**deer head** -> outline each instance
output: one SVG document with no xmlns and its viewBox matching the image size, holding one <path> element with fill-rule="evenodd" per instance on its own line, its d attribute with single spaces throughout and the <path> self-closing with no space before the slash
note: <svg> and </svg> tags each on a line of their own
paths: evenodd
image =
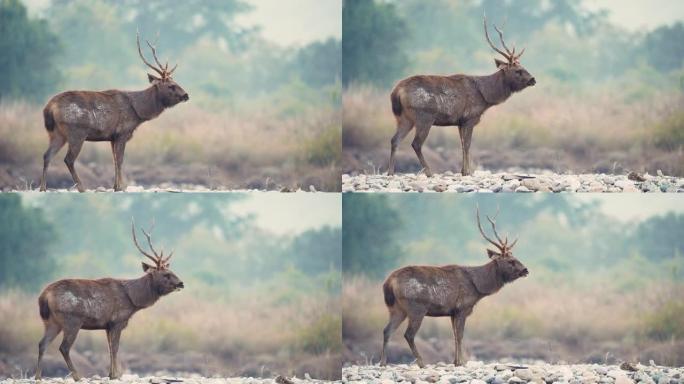
<svg viewBox="0 0 684 384">
<path fill-rule="evenodd" d="M 186 91 L 175 82 L 171 77 L 172 73 L 177 69 L 177 63 L 172 69 L 168 69 L 169 65 L 167 60 L 166 65 L 161 64 L 157 56 L 155 45 L 146 40 L 146 42 L 152 53 L 156 64 L 156 66 L 149 63 L 145 58 L 142 52 L 139 39 L 139 33 L 136 34 L 138 52 L 142 60 L 145 64 L 159 75 L 158 77 L 148 73 L 148 79 L 151 84 L 156 87 L 161 103 L 166 107 L 170 107 L 184 101 L 189 101 L 189 96 Z"/>
<path fill-rule="evenodd" d="M 158 253 L 153 246 L 151 238 L 151 228 L 149 232 L 141 228 L 142 232 L 146 238 L 152 255 L 146 252 L 138 243 L 136 235 L 135 225 L 132 218 L 132 233 L 133 241 L 138 250 L 146 257 L 152 261 L 152 265 L 142 261 L 142 267 L 144 272 L 151 276 L 153 289 L 161 295 L 165 295 L 174 291 L 184 288 L 184 283 L 169 269 L 170 265 L 170 259 L 174 253 L 171 251 L 168 256 L 164 257 L 163 249 Z"/>
<path fill-rule="evenodd" d="M 505 43 L 502 30 L 495 25 L 494 27 L 498 34 L 505 52 L 495 46 L 490 39 L 487 28 L 486 15 L 483 14 L 483 21 L 485 36 L 490 47 L 495 51 L 504 57 L 506 61 L 495 59 L 495 64 L 497 68 L 503 72 L 505 81 L 514 93 L 530 86 L 534 86 L 536 82 L 535 78 L 520 64 L 519 59 L 525 51 L 525 47 L 516 55 L 516 50 L 515 45 L 511 51 Z"/>
<path fill-rule="evenodd" d="M 527 268 L 516 258 L 512 255 L 512 249 L 518 241 L 517 237 L 510 245 L 506 236 L 502 239 L 498 234 L 496 227 L 496 223 L 495 219 L 498 214 L 498 209 L 493 218 L 486 216 L 491 225 L 496 241 L 488 237 L 485 233 L 481 225 L 479 210 L 479 206 L 476 209 L 476 216 L 478 228 L 483 238 L 496 247 L 497 250 L 487 249 L 488 257 L 496 263 L 504 281 L 509 282 L 521 277 L 527 276 L 529 272 Z"/>
</svg>

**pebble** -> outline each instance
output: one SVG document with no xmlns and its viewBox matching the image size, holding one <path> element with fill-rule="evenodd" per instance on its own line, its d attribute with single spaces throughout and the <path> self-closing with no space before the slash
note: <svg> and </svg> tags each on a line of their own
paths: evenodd
<svg viewBox="0 0 684 384">
<path fill-rule="evenodd" d="M 177 384 L 272 384 L 276 381 L 272 378 L 259 378 L 245 377 L 223 378 L 214 377 L 208 378 L 195 375 L 190 375 L 189 377 L 173 378 L 180 380 Z M 119 380 L 115 380 L 116 383 L 123 384 L 160 384 L 169 383 L 168 377 L 142 376 L 126 374 L 122 376 Z M 288 377 L 288 380 L 295 384 L 306 383 L 318 384 L 319 383 L 331 383 L 331 381 L 317 380 L 306 378 Z M 71 379 L 51 378 L 42 377 L 40 384 L 54 384 L 67 382 L 72 384 L 77 383 Z M 36 384 L 36 380 L 28 379 L 8 379 L 0 380 L 0 384 Z M 79 384 L 96 384 L 105 379 L 92 377 L 90 378 L 84 378 L 77 382 Z M 395 382 L 394 380 L 388 380 L 384 381 L 374 380 L 377 384 L 381 382 L 391 384 Z M 341 383 L 341 381 L 336 381 L 335 383 Z"/>
<path fill-rule="evenodd" d="M 477 361 L 470 361 L 465 366 L 455 367 L 451 364 L 439 363 L 420 369 L 414 364 L 405 364 L 389 365 L 385 367 L 352 365 L 344 367 L 342 371 L 342 383 L 357 384 L 365 383 L 374 384 L 383 383 L 385 379 L 391 377 L 394 383 L 478 384 L 523 384 L 527 383 L 546 384 L 593 384 L 600 383 L 611 384 L 672 384 L 681 382 L 680 377 L 684 377 L 684 367 L 671 368 L 654 365 L 636 365 L 637 372 L 626 371 L 615 365 L 585 364 L 574 365 L 550 364 L 542 362 L 520 366 L 514 366 L 498 363 L 485 363 Z"/>
<path fill-rule="evenodd" d="M 657 176 L 647 174 L 643 175 L 644 181 L 633 181 L 626 175 L 594 174 L 559 174 L 548 171 L 539 171 L 535 173 L 517 172 L 502 172 L 476 171 L 473 175 L 467 176 L 447 172 L 429 177 L 423 174 L 408 173 L 391 176 L 379 174 L 342 175 L 342 192 L 456 192 L 460 193 L 479 192 L 517 192 L 521 193 L 534 192 L 579 192 L 598 193 L 605 192 L 618 193 L 623 192 L 680 193 L 684 192 L 684 178 L 663 175 L 661 171 Z"/>
</svg>

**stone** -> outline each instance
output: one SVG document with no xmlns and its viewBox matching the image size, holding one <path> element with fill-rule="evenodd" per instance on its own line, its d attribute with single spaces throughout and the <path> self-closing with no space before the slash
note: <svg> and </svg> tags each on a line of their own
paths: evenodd
<svg viewBox="0 0 684 384">
<path fill-rule="evenodd" d="M 526 187 L 521 185 L 515 189 L 515 192 L 520 193 L 526 193 L 531 192 L 533 191 Z"/>
</svg>

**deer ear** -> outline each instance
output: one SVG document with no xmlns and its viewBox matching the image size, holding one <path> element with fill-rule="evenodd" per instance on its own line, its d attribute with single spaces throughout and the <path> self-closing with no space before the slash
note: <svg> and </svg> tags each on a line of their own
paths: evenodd
<svg viewBox="0 0 684 384">
<path fill-rule="evenodd" d="M 144 272 L 148 272 L 148 270 L 154 269 L 156 268 L 144 262 L 142 262 L 142 267 Z"/>
<path fill-rule="evenodd" d="M 503 68 L 508 66 L 508 62 L 505 62 L 495 58 L 495 64 L 498 69 L 503 69 Z"/>
<path fill-rule="evenodd" d="M 489 258 L 491 259 L 495 259 L 496 258 L 501 257 L 501 254 L 493 250 L 489 249 L 487 249 L 487 253 Z"/>
<path fill-rule="evenodd" d="M 151 84 L 152 83 L 155 81 L 159 81 L 162 79 L 155 77 L 155 76 L 148 73 L 148 80 Z"/>
</svg>

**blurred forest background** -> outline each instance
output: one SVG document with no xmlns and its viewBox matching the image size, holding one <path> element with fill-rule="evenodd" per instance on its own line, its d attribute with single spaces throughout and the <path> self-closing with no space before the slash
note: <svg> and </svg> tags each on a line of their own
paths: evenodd
<svg viewBox="0 0 684 384">
<path fill-rule="evenodd" d="M 48 0 L 38 12 L 29 13 L 23 0 L 0 0 L 0 115 L 0 189 L 26 189 L 35 185 L 42 167 L 42 154 L 47 147 L 47 135 L 44 129 L 41 110 L 50 97 L 58 92 L 75 89 L 96 90 L 112 89 L 139 90 L 147 87 L 147 69 L 138 56 L 135 39 L 136 29 L 140 29 L 141 37 L 156 42 L 160 58 L 179 65 L 173 77 L 190 95 L 190 103 L 179 105 L 140 127 L 127 149 L 125 164 L 129 181 L 142 185 L 169 182 L 175 184 L 200 184 L 207 187 L 276 189 L 284 186 L 292 188 L 313 186 L 319 190 L 339 190 L 339 175 L 341 124 L 341 42 L 339 37 L 326 37 L 303 44 L 280 44 L 262 37 L 259 25 L 246 27 L 235 20 L 255 11 L 260 3 L 247 0 L 195 0 L 171 2 L 159 0 Z M 113 185 L 113 170 L 109 144 L 85 144 L 79 159 L 82 177 L 89 187 Z M 62 161 L 65 152 L 58 155 L 50 170 L 49 185 L 69 188 L 73 184 Z M 337 0 L 321 6 L 331 8 L 335 19 L 339 21 L 341 9 Z M 295 31 L 305 19 L 294 14 L 277 16 L 291 19 Z"/>
<path fill-rule="evenodd" d="M 37 343 L 44 331 L 37 309 L 37 295 L 46 284 L 61 278 L 141 277 L 144 258 L 133 245 L 131 234 L 131 216 L 139 227 L 149 228 L 152 218 L 156 224 L 152 236 L 156 249 L 175 250 L 170 268 L 185 282 L 186 289 L 163 298 L 153 306 L 134 315 L 122 337 L 120 360 L 125 370 L 140 374 L 199 373 L 204 375 L 272 377 L 277 374 L 303 376 L 307 373 L 316 378 L 339 379 L 341 366 L 340 306 L 341 230 L 339 224 L 311 225 L 295 233 L 276 233 L 256 224 L 261 220 L 274 218 L 262 213 L 235 214 L 235 209 L 244 202 L 264 204 L 267 196 L 250 194 L 195 194 L 191 199 L 184 195 L 100 195 L 96 196 L 3 194 L 0 198 L 0 377 L 20 377 L 31 375 L 37 356 Z M 104 331 L 81 331 L 72 352 L 75 364 L 86 375 L 106 375 L 109 362 Z M 44 372 L 49 376 L 66 376 L 68 372 L 59 352 L 60 335 L 49 349 Z M 340 223 L 339 197 L 327 194 L 314 197 L 335 206 L 329 222 Z"/>
<path fill-rule="evenodd" d="M 388 319 L 381 286 L 386 276 L 393 270 L 406 265 L 482 265 L 489 261 L 486 255 L 487 242 L 479 234 L 475 219 L 475 206 L 479 203 L 481 214 L 493 215 L 500 206 L 497 226 L 500 234 L 520 239 L 512 253 L 531 270 L 529 276 L 514 282 L 479 303 L 466 324 L 465 349 L 470 359 L 524 362 L 539 359 L 550 363 L 567 362 L 613 363 L 627 360 L 647 362 L 651 359 L 660 365 L 681 366 L 684 362 L 684 227 L 684 211 L 677 196 L 653 196 L 649 199 L 627 196 L 594 196 L 583 198 L 575 195 L 517 196 L 498 197 L 484 194 L 455 196 L 398 194 L 373 195 L 345 194 L 343 198 L 343 338 L 345 363 L 377 362 L 382 342 L 382 331 Z M 417 344 L 426 362 L 453 362 L 453 335 L 448 318 L 426 318 L 417 336 Z M 403 336 L 405 322 L 390 341 L 389 358 L 395 362 L 412 362 L 413 358 Z M 639 206 L 643 214 L 624 216 L 619 213 L 636 211 Z"/>
<path fill-rule="evenodd" d="M 525 170 L 549 169 L 558 172 L 587 173 L 595 172 L 622 173 L 631 170 L 655 174 L 658 169 L 670 175 L 684 176 L 684 44 L 684 13 L 671 17 L 677 21 L 653 27 L 629 29 L 614 23 L 608 10 L 587 6 L 588 0 L 535 0 L 525 1 L 473 0 L 436 0 L 427 2 L 419 0 L 345 0 L 343 4 L 343 173 L 385 172 L 389 155 L 389 141 L 395 130 L 395 120 L 391 112 L 389 94 L 394 84 L 403 78 L 418 74 L 464 74 L 485 75 L 496 72 L 493 60 L 498 55 L 486 44 L 481 19 L 485 10 L 488 22 L 502 26 L 508 46 L 527 48 L 520 62 L 537 79 L 537 84 L 486 112 L 473 137 L 473 160 L 477 167 L 492 170 L 506 170 L 514 167 Z M 435 171 L 457 171 L 461 160 L 458 129 L 439 127 L 432 130 L 423 153 Z M 413 133 L 401 144 L 397 165 L 399 170 L 415 172 L 421 168 L 410 145 Z M 621 1 L 618 7 L 645 8 L 663 6 L 639 1 Z"/>
</svg>

